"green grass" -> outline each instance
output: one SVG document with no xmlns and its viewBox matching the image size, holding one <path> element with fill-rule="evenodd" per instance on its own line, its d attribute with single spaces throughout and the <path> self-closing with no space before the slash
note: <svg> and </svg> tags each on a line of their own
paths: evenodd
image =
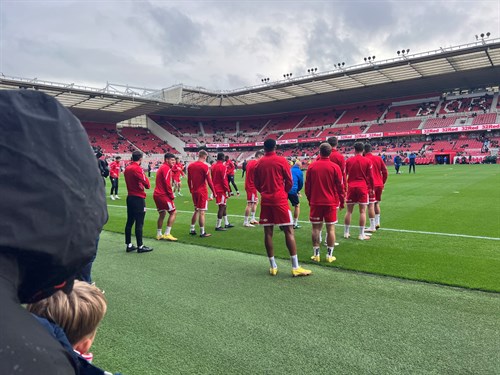
<svg viewBox="0 0 500 375">
<path fill-rule="evenodd" d="M 394 175 L 392 170 L 383 196 L 382 209 L 382 229 L 373 235 L 370 241 L 345 240 L 341 237 L 342 227 L 336 228 L 339 245 L 335 250 L 337 261 L 331 265 L 323 263 L 323 267 L 335 267 L 343 269 L 489 291 L 500 292 L 500 192 L 500 165 L 451 166 L 417 166 L 417 175 L 410 174 Z M 191 199 L 184 179 L 183 196 L 176 198 L 176 205 L 179 212 L 172 232 L 182 243 L 234 250 L 247 253 L 265 255 L 262 228 L 242 228 L 242 217 L 231 217 L 236 227 L 227 232 L 217 232 L 210 238 L 202 239 L 188 235 L 192 209 Z M 306 199 L 301 199 L 301 217 L 303 227 L 295 232 L 301 261 L 308 264 L 311 253 L 310 226 L 308 222 L 308 207 Z M 123 233 L 126 218 L 125 199 L 109 202 L 110 219 L 105 230 Z M 152 210 L 146 214 L 145 236 L 152 238 L 156 235 L 156 216 L 151 190 L 148 194 L 147 204 Z M 228 215 L 243 215 L 246 195 L 229 199 Z M 275 237 L 276 256 L 284 259 L 288 258 L 282 233 L 276 230 Z M 206 226 L 209 231 L 215 226 L 216 205 L 210 202 Z M 484 237 L 488 239 L 415 233 L 420 231 Z M 243 183 L 237 172 L 237 183 L 243 194 Z M 125 198 L 125 187 L 121 180 L 121 197 Z M 358 230 L 355 225 L 351 232 L 355 238 Z M 262 258 L 262 269 L 267 268 L 267 261 Z M 339 220 L 342 224 L 345 211 L 341 211 Z M 358 217 L 355 213 L 352 224 L 357 223 Z M 157 245 L 151 240 L 146 240 L 149 245 Z M 414 232 L 399 232 L 393 230 L 406 230 Z"/>
<path fill-rule="evenodd" d="M 109 305 L 107 314 L 99 330 L 93 348 L 95 364 L 111 371 L 120 371 L 124 374 L 304 374 L 404 374 L 500 374 L 500 358 L 498 354 L 500 295 L 344 271 L 332 268 L 312 265 L 313 275 L 306 278 L 291 278 L 289 260 L 277 260 L 281 272 L 275 277 L 267 276 L 267 259 L 262 256 L 180 243 L 155 243 L 155 251 L 145 254 L 125 253 L 122 234 L 103 232 L 93 274 L 94 281 L 105 290 Z M 379 250 L 366 248 L 369 244 L 362 243 L 357 247 L 347 243 L 341 245 L 350 250 L 337 255 L 348 264 L 354 262 L 346 255 L 362 252 L 368 268 Z M 405 254 L 388 264 L 404 263 Z M 383 232 L 380 241 L 391 233 Z M 394 237 L 394 252 L 398 251 Z M 237 243 L 249 240 L 241 238 Z"/>
</svg>

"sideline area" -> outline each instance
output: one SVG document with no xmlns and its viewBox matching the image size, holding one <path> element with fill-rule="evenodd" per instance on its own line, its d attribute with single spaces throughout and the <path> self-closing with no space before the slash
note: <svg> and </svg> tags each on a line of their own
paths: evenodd
<svg viewBox="0 0 500 375">
<path fill-rule="evenodd" d="M 200 373 L 380 373 L 389 374 L 412 373 L 500 373 L 500 360 L 498 353 L 500 295 L 344 271 L 311 265 L 314 275 L 304 278 L 291 278 L 289 261 L 277 260 L 280 272 L 277 277 L 269 277 L 267 259 L 262 256 L 180 243 L 154 243 L 155 251 L 145 254 L 125 253 L 122 234 L 103 232 L 93 273 L 95 283 L 105 291 L 109 303 L 107 315 L 98 333 L 93 349 L 96 365 L 126 374 Z"/>
</svg>

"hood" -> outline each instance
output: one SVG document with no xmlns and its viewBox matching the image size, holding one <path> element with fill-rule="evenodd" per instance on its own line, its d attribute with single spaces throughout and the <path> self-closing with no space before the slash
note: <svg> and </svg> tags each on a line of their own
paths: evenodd
<svg viewBox="0 0 500 375">
<path fill-rule="evenodd" d="M 95 157 L 88 140 L 87 134 L 77 118 L 54 98 L 40 92 L 28 90 L 10 91 L 0 90 L 0 255 L 14 256 L 19 266 L 18 295 L 21 302 L 31 302 L 46 297 L 59 288 L 70 289 L 75 275 L 95 254 L 96 239 L 107 219 L 107 212 L 104 188 Z"/>
</svg>

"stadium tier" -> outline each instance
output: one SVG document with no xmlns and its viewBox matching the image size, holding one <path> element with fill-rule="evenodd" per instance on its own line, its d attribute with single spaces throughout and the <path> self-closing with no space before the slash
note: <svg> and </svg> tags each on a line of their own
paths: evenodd
<svg viewBox="0 0 500 375">
<path fill-rule="evenodd" d="M 367 133 L 384 132 L 384 133 L 389 132 L 405 132 L 414 130 L 418 129 L 422 122 L 421 120 L 409 120 L 411 121 L 390 122 L 374 124 L 368 129 Z"/>
<path fill-rule="evenodd" d="M 497 123 L 497 113 L 489 113 L 485 114 L 480 114 L 474 117 L 472 122 L 472 126 L 473 125 L 490 124 Z"/>
<path fill-rule="evenodd" d="M 136 147 L 142 151 L 147 154 L 153 154 L 168 153 L 166 152 L 177 154 L 178 152 L 176 149 L 169 146 L 168 143 L 160 139 L 154 135 L 147 129 L 134 127 L 135 128 L 121 128 L 121 135 L 129 141 Z"/>
<path fill-rule="evenodd" d="M 369 103 L 361 104 L 351 107 L 344 109 L 341 115 L 336 124 L 346 124 L 364 122 L 371 122 L 380 119 L 387 108 L 388 104 L 386 103 L 375 103 L 371 102 Z"/>
<path fill-rule="evenodd" d="M 445 115 L 457 113 L 474 112 L 474 111 L 481 112 L 485 112 L 490 111 L 493 100 L 493 95 L 482 95 L 480 96 L 467 97 L 448 99 L 442 103 L 439 113 L 441 115 Z"/>
<path fill-rule="evenodd" d="M 92 123 L 84 122 L 82 124 L 86 130 L 91 144 L 95 148 L 100 149 L 104 154 L 125 153 L 131 153 L 137 149 L 125 139 L 117 132 L 115 124 Z"/>
<path fill-rule="evenodd" d="M 425 129 L 442 128 L 449 127 L 453 125 L 454 125 L 457 120 L 457 117 L 445 117 L 443 118 L 429 118 L 425 123 L 423 128 Z"/>
</svg>

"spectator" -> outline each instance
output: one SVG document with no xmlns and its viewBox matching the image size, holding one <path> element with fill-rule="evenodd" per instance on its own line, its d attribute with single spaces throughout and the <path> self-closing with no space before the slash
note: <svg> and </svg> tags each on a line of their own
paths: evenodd
<svg viewBox="0 0 500 375">
<path fill-rule="evenodd" d="M 85 131 L 75 116 L 53 98 L 36 90 L 0 91 L 0 194 L 8 199 L 0 200 L 0 342 L 0 348 L 11 348 L 0 352 L 0 374 L 10 374 L 14 368 L 18 373 L 45 375 L 77 373 L 77 363 L 51 335 L 20 305 L 35 302 L 48 297 L 59 290 L 70 293 L 75 276 L 96 254 L 95 240 L 107 219 L 104 185 Z M 11 163 L 14 149 L 17 163 Z"/>
<path fill-rule="evenodd" d="M 61 344 L 78 363 L 79 374 L 84 375 L 105 374 L 105 372 L 92 365 L 93 354 L 88 352 L 95 338 L 98 326 L 104 317 L 107 309 L 107 303 L 102 291 L 95 286 L 81 281 L 76 281 L 70 294 L 59 291 L 50 297 L 27 306 L 27 308 L 37 319 Z"/>
</svg>

